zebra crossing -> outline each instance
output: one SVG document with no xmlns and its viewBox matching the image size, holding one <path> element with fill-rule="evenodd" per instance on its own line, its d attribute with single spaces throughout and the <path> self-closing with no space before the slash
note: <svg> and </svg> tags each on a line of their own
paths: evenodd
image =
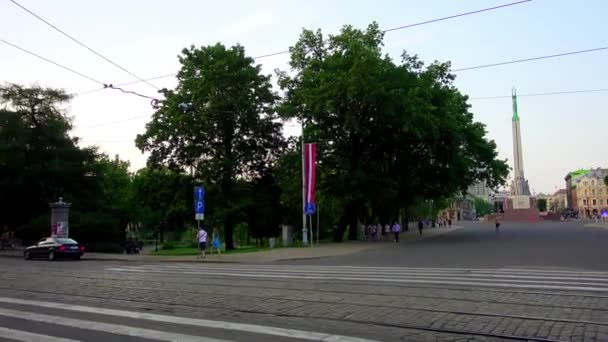
<svg viewBox="0 0 608 342">
<path fill-rule="evenodd" d="M 137 341 L 148 340 L 153 341 L 216 342 L 239 341 L 268 341 L 279 340 L 284 341 L 289 339 L 319 341 L 351 341 L 366 342 L 371 340 L 353 337 L 251 324 L 214 320 L 200 319 L 121 310 L 53 302 L 5 297 L 0 297 L 0 339 L 6 338 L 12 341 L 44 342 L 113 341 Z M 196 334 L 180 332 L 186 327 L 191 331 L 196 331 Z M 116 324 L 117 318 L 120 324 Z"/>
<path fill-rule="evenodd" d="M 447 268 L 376 267 L 342 266 L 260 265 L 209 264 L 178 263 L 173 264 L 166 263 L 115 267 L 108 267 L 107 271 L 135 273 L 214 277 L 230 277 L 246 279 L 307 280 L 381 283 L 390 284 L 424 284 L 472 287 L 485 287 L 540 290 L 608 292 L 608 272 L 544 269 L 512 268 L 489 269 Z"/>
</svg>

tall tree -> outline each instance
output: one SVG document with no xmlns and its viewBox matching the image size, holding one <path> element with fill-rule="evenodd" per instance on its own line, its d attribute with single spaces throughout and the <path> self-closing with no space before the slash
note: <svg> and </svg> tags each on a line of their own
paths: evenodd
<svg viewBox="0 0 608 342">
<path fill-rule="evenodd" d="M 138 220 L 149 228 L 157 229 L 162 241 L 164 234 L 167 230 L 172 231 L 183 229 L 185 225 L 193 216 L 193 210 L 192 203 L 193 197 L 192 180 L 188 175 L 179 172 L 173 171 L 165 167 L 159 167 L 151 168 L 147 167 L 140 170 L 133 176 L 133 203 L 139 208 L 136 213 Z"/>
<path fill-rule="evenodd" d="M 0 87 L 0 103 L 4 108 L 0 109 L 0 203 L 4 213 L 0 219 L 0 224 L 15 227 L 21 226 L 39 215 L 48 215 L 48 203 L 62 196 L 68 201 L 79 202 L 74 206 L 86 205 L 93 197 L 91 192 L 94 181 L 90 176 L 94 169 L 95 149 L 82 149 L 77 146 L 78 139 L 70 137 L 71 121 L 63 108 L 71 98 L 65 91 L 37 86 L 25 87 L 13 83 Z"/>
<path fill-rule="evenodd" d="M 539 198 L 537 201 L 537 207 L 540 212 L 546 212 L 547 210 L 547 199 L 545 198 Z"/>
<path fill-rule="evenodd" d="M 279 124 L 274 122 L 274 106 L 277 96 L 272 90 L 269 76 L 262 75 L 260 65 L 254 65 L 254 60 L 246 56 L 244 48 L 238 45 L 228 48 L 218 43 L 212 46 L 184 49 L 180 58 L 181 68 L 178 74 L 178 87 L 174 90 L 164 90 L 165 105 L 155 113 L 144 134 L 138 136 L 136 143 L 141 150 L 150 152 L 149 165 L 165 164 L 174 169 L 183 170 L 193 168 L 198 179 L 209 185 L 216 185 L 220 189 L 219 198 L 208 198 L 222 209 L 226 248 L 234 248 L 232 234 L 235 217 L 241 208 L 235 203 L 238 195 L 234 192 L 237 179 L 257 179 L 276 158 L 276 153 L 283 143 Z M 186 112 L 180 108 L 179 103 L 191 104 Z"/>
<path fill-rule="evenodd" d="M 474 200 L 475 209 L 477 217 L 482 217 L 486 215 L 491 214 L 494 210 L 494 205 L 481 198 L 476 197 Z"/>
<path fill-rule="evenodd" d="M 364 31 L 346 25 L 338 35 L 326 37 L 319 31 L 304 30 L 298 42 L 290 49 L 292 73 L 279 72 L 279 84 L 286 93 L 281 112 L 285 117 L 302 119 L 306 125 L 305 140 L 319 142 L 319 169 L 329 177 L 322 177 L 319 187 L 341 199 L 344 208 L 336 233 L 336 239 L 340 239 L 346 227 L 350 226 L 349 239 L 356 238 L 358 221 L 379 218 L 386 220 L 396 218 L 400 208 L 408 208 L 417 199 L 425 200 L 447 198 L 466 189 L 472 182 L 484 179 L 492 186 L 503 182 L 507 172 L 506 162 L 497 160 L 496 145 L 485 138 L 485 126 L 473 121 L 473 116 L 468 110 L 467 98 L 453 86 L 454 75 L 449 73 L 449 63 L 434 63 L 426 68 L 417 57 L 404 54 L 400 65 L 382 54 L 383 33 L 374 22 Z"/>
</svg>

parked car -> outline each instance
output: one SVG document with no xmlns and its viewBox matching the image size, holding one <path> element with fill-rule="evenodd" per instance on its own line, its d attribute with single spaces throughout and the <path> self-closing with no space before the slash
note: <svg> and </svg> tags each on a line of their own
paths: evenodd
<svg viewBox="0 0 608 342">
<path fill-rule="evenodd" d="M 50 261 L 63 258 L 73 259 L 77 260 L 81 258 L 85 251 L 85 247 L 78 244 L 75 240 L 67 238 L 63 238 L 47 237 L 49 238 L 44 238 L 34 245 L 27 247 L 24 251 L 24 257 L 26 260 L 40 258 L 46 259 Z"/>
</svg>

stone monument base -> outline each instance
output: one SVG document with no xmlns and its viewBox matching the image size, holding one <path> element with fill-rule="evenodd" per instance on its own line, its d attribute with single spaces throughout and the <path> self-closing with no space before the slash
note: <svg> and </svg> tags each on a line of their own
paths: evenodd
<svg viewBox="0 0 608 342">
<path fill-rule="evenodd" d="M 536 198 L 528 196 L 510 196 L 503 201 L 503 210 L 504 212 L 491 215 L 491 219 L 508 222 L 541 222 L 540 213 L 537 207 L 537 202 Z"/>
</svg>

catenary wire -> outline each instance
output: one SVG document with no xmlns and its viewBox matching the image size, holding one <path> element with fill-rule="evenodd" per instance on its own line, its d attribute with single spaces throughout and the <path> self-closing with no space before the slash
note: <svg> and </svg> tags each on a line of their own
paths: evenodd
<svg viewBox="0 0 608 342">
<path fill-rule="evenodd" d="M 14 44 L 3 39 L 0 39 L 0 42 L 2 42 L 17 49 L 43 60 L 56 66 L 80 76 L 105 87 L 105 83 L 102 82 L 96 79 L 79 72 L 66 66 L 60 64 L 33 52 Z"/>
<path fill-rule="evenodd" d="M 536 93 L 525 93 L 517 94 L 518 97 L 529 97 L 552 96 L 559 95 L 580 94 L 587 93 L 608 92 L 608 88 L 598 88 L 596 89 L 570 90 L 571 91 L 559 91 Z M 83 127 L 84 128 L 92 128 L 111 125 L 118 124 L 124 122 L 146 117 L 149 117 L 149 115 L 141 115 L 121 120 L 104 123 L 96 125 Z M 477 97 L 472 97 L 468 100 L 474 101 L 481 100 L 504 99 L 510 99 L 512 95 L 498 95 L 500 96 Z M 286 123 L 288 124 L 283 124 L 284 127 L 300 127 L 299 124 Z"/>
<path fill-rule="evenodd" d="M 541 56 L 528 58 L 515 60 L 496 63 L 475 66 L 457 69 L 451 70 L 454 72 L 458 72 L 470 70 L 486 68 L 505 65 L 533 61 L 552 58 L 561 57 L 571 55 L 607 50 L 608 46 L 574 51 Z"/>
<path fill-rule="evenodd" d="M 573 90 L 569 91 L 557 91 L 551 92 L 537 93 L 517 94 L 517 97 L 533 97 L 544 96 L 561 95 L 576 94 L 589 93 L 604 92 L 608 91 L 608 88 L 600 88 L 596 89 Z M 468 99 L 470 100 L 479 100 L 504 99 L 508 98 L 510 99 L 513 95 L 501 95 L 500 96 L 474 97 Z"/>
<path fill-rule="evenodd" d="M 434 19 L 402 26 L 386 29 L 381 32 L 390 32 L 409 28 L 437 22 L 461 17 L 480 13 L 512 6 L 519 5 L 525 3 L 531 2 L 533 0 L 524 0 L 482 9 L 458 14 Z M 287 54 L 291 51 L 287 50 L 284 50 L 253 57 L 253 59 L 260 59 L 280 55 Z M 178 74 L 176 73 L 171 73 L 163 75 L 145 79 L 146 80 L 153 80 L 172 77 Z M 123 86 L 135 84 L 142 81 L 133 81 L 132 82 L 122 83 L 116 86 Z M 103 90 L 99 89 L 95 91 Z"/>
<path fill-rule="evenodd" d="M 14 4 L 33 16 L 44 23 L 60 33 L 82 47 L 86 48 L 88 50 L 92 53 L 125 72 L 136 78 L 141 82 L 143 82 L 152 87 L 158 90 L 159 88 L 154 85 L 147 80 L 145 80 L 132 72 L 121 66 L 115 62 L 106 57 L 80 41 L 67 33 L 48 21 L 40 16 L 29 9 L 25 7 L 15 0 L 9 0 Z"/>
</svg>

